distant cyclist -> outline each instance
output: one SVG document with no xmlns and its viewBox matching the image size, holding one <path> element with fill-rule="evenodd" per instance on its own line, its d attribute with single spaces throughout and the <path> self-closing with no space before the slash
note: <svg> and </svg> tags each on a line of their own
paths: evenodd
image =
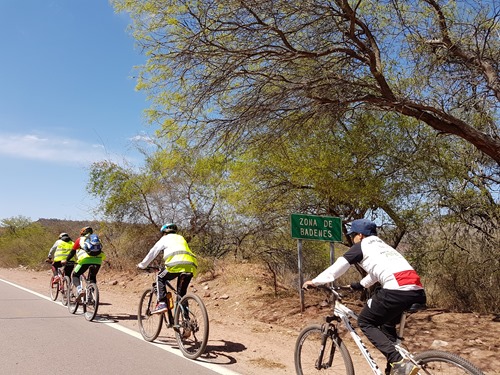
<svg viewBox="0 0 500 375">
<path fill-rule="evenodd" d="M 177 278 L 177 292 L 181 297 L 185 295 L 189 284 L 193 276 L 195 276 L 197 271 L 197 262 L 196 257 L 190 249 L 184 237 L 177 233 L 178 229 L 176 224 L 169 223 L 162 226 L 160 230 L 163 235 L 151 249 L 142 261 L 136 266 L 141 269 L 145 269 L 163 250 L 163 259 L 166 266 L 160 270 L 157 276 L 158 298 L 158 304 L 156 308 L 152 313 L 161 313 L 167 310 L 167 297 L 166 282 Z"/>
<path fill-rule="evenodd" d="M 359 219 L 353 221 L 347 234 L 351 237 L 354 244 L 343 256 L 338 258 L 334 263 L 315 278 L 304 283 L 303 288 L 324 284 L 332 282 L 346 272 L 352 264 L 359 264 L 368 274 L 359 282 L 351 284 L 351 288 L 362 290 L 378 282 L 382 285 L 368 301 L 358 317 L 358 325 L 364 334 L 384 355 L 387 359 L 386 374 L 397 375 L 405 375 L 410 373 L 414 367 L 412 363 L 404 360 L 394 346 L 397 337 L 396 328 L 396 323 L 400 321 L 401 314 L 415 303 L 426 304 L 426 297 L 418 274 L 400 253 L 377 237 L 376 224 L 366 219 Z"/>
<path fill-rule="evenodd" d="M 71 251 L 73 247 L 74 243 L 71 239 L 67 233 L 61 233 L 56 241 L 49 251 L 47 259 L 48 262 L 52 262 L 52 269 L 54 276 L 58 276 L 58 269 L 63 266 L 62 261 L 66 260 L 67 256 Z M 64 274 L 69 276 L 73 270 L 76 258 L 72 257 L 69 262 L 65 262 L 64 267 Z"/>
<path fill-rule="evenodd" d="M 93 234 L 93 229 L 90 227 L 83 227 L 80 232 L 80 237 L 75 242 L 71 251 L 65 260 L 68 261 L 76 254 L 77 258 L 77 264 L 73 272 L 72 282 L 76 287 L 78 293 L 78 297 L 82 297 L 85 293 L 82 288 L 80 281 L 80 276 L 84 274 L 89 268 L 88 278 L 89 282 L 95 283 L 97 282 L 96 277 L 103 262 L 106 258 L 105 254 L 101 251 L 99 254 L 94 256 L 89 254 L 85 249 L 85 242 L 88 237 Z"/>
</svg>

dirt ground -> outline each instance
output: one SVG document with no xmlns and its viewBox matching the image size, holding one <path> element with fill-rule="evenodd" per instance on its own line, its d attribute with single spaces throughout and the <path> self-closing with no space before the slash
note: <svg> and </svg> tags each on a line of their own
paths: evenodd
<svg viewBox="0 0 500 375">
<path fill-rule="evenodd" d="M 206 353 L 198 360 L 218 364 L 238 373 L 252 375 L 282 375 L 295 373 L 293 355 L 296 337 L 302 328 L 311 323 L 319 323 L 330 310 L 322 295 L 316 292 L 305 292 L 305 311 L 301 314 L 299 293 L 281 288 L 275 296 L 270 275 L 266 270 L 251 264 L 232 265 L 220 269 L 215 277 L 200 276 L 191 283 L 190 290 L 202 297 L 208 309 L 210 322 L 210 337 Z M 489 375 L 500 374 L 500 322 L 498 316 L 488 315 L 453 313 L 435 309 L 429 309 L 409 317 L 406 333 L 407 343 L 410 350 L 421 351 L 432 348 L 456 353 L 474 363 Z M 122 325 L 137 331 L 137 308 L 141 292 L 150 285 L 155 275 L 144 273 L 122 273 L 104 266 L 98 276 L 101 300 L 98 315 L 100 319 L 111 319 Z M 0 278 L 17 284 L 45 295 L 49 294 L 50 270 L 36 271 L 21 269 L 0 269 Z M 358 374 L 369 374 L 370 372 L 361 355 L 350 339 L 346 337 L 346 343 L 350 351 Z M 157 341 L 170 345 L 174 331 L 164 328 Z M 380 365 L 384 367 L 384 362 L 376 349 L 364 339 L 366 345 Z M 347 305 L 356 311 L 360 310 L 362 303 L 354 298 Z"/>
</svg>

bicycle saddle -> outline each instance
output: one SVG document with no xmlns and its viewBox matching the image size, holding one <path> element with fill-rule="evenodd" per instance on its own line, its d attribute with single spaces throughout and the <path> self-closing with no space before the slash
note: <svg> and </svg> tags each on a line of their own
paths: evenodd
<svg viewBox="0 0 500 375">
<path fill-rule="evenodd" d="M 427 309 L 427 307 L 425 304 L 413 303 L 406 311 L 410 313 L 413 313 Z"/>
</svg>

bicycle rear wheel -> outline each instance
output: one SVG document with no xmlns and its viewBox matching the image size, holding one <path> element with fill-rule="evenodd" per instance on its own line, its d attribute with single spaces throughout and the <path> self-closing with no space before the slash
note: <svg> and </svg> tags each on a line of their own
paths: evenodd
<svg viewBox="0 0 500 375">
<path fill-rule="evenodd" d="M 175 309 L 174 318 L 174 326 L 176 339 L 180 349 L 184 356 L 190 359 L 195 359 L 204 353 L 208 342 L 209 330 L 209 322 L 207 310 L 201 298 L 194 294 L 186 294 L 179 302 Z"/>
<path fill-rule="evenodd" d="M 60 281 L 59 280 L 59 276 L 53 276 L 52 274 L 50 281 L 50 296 L 52 301 L 58 300 L 57 299 L 59 292 L 59 285 Z"/>
<path fill-rule="evenodd" d="M 163 317 L 164 314 L 154 314 L 150 313 L 154 310 L 156 298 L 153 287 L 144 291 L 141 297 L 139 304 L 137 318 L 138 316 L 138 324 L 142 335 L 145 340 L 150 342 L 155 340 L 158 336 L 160 332 L 162 327 Z"/>
<path fill-rule="evenodd" d="M 84 307 L 84 315 L 87 321 L 92 321 L 95 317 L 97 313 L 99 304 L 99 291 L 97 285 L 94 283 L 88 283 L 86 290 L 86 299 Z"/>
<path fill-rule="evenodd" d="M 437 350 L 430 350 L 417 354 L 414 358 L 426 372 L 426 374 L 439 375 L 458 375 L 462 374 L 473 375 L 484 375 L 484 373 L 470 362 L 455 354 Z"/>
<path fill-rule="evenodd" d="M 295 367 L 297 375 L 316 374 L 331 374 L 354 375 L 354 369 L 351 357 L 345 345 L 339 336 L 328 336 L 326 340 L 323 357 L 319 365 L 319 358 L 323 335 L 321 325 L 315 324 L 307 327 L 302 330 L 299 335 L 296 342 L 294 355 Z M 329 363 L 331 358 L 331 366 Z"/>
<path fill-rule="evenodd" d="M 63 306 L 67 306 L 68 302 L 68 291 L 70 283 L 70 278 L 67 276 L 65 276 L 62 281 L 61 288 L 61 301 L 63 305 Z"/>
<path fill-rule="evenodd" d="M 68 309 L 71 314 L 75 314 L 78 308 L 79 304 L 77 300 L 78 294 L 76 287 L 71 281 L 67 290 L 67 303 Z"/>
</svg>

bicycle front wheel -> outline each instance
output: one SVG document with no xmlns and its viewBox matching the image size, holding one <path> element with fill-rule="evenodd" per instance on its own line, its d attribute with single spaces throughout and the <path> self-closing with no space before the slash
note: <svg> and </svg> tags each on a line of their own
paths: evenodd
<svg viewBox="0 0 500 375">
<path fill-rule="evenodd" d="M 97 313 L 99 304 L 99 291 L 97 285 L 94 283 L 88 283 L 86 290 L 86 297 L 84 313 L 86 320 L 91 321 L 94 319 Z"/>
<path fill-rule="evenodd" d="M 208 342 L 209 332 L 209 322 L 207 310 L 201 298 L 194 294 L 186 294 L 179 302 L 175 309 L 174 320 L 174 326 L 176 339 L 180 349 L 184 356 L 190 359 L 195 359 L 204 353 Z"/>
<path fill-rule="evenodd" d="M 59 291 L 59 283 L 60 283 L 59 278 L 60 277 L 52 276 L 50 280 L 50 296 L 52 301 L 58 300 L 57 299 Z"/>
<path fill-rule="evenodd" d="M 458 375 L 462 374 L 473 375 L 484 375 L 484 373 L 470 362 L 455 354 L 437 350 L 430 350 L 417 354 L 414 358 L 425 371 L 426 374 L 438 375 Z"/>
<path fill-rule="evenodd" d="M 326 341 L 322 357 L 320 362 L 323 335 L 321 325 L 316 324 L 307 327 L 302 330 L 299 335 L 296 342 L 294 355 L 295 367 L 297 375 L 315 374 L 319 373 L 324 374 L 354 375 L 354 369 L 351 357 L 345 345 L 339 336 L 330 336 L 326 337 Z"/>
<path fill-rule="evenodd" d="M 65 276 L 62 281 L 61 292 L 61 301 L 63 305 L 63 306 L 67 306 L 68 302 L 68 291 L 70 283 L 70 278 L 67 276 Z"/>
<path fill-rule="evenodd" d="M 138 324 L 142 335 L 145 340 L 150 342 L 155 340 L 158 336 L 161 330 L 162 326 L 163 318 L 163 314 L 152 314 L 151 312 L 154 310 L 156 297 L 155 296 L 154 289 L 150 288 L 150 289 L 145 290 L 140 299 L 137 317 L 138 317 Z"/>
</svg>

